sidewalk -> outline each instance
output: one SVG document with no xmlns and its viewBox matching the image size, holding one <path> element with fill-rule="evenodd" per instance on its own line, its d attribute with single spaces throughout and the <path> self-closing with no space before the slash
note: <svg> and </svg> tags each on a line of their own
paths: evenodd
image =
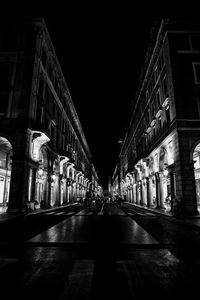
<svg viewBox="0 0 200 300">
<path fill-rule="evenodd" d="M 71 207 L 75 205 L 81 205 L 81 204 L 77 202 L 73 202 L 75 203 L 72 203 L 61 206 L 52 207 L 48 209 L 41 209 L 35 210 L 31 212 L 17 213 L 7 213 L 6 210 L 8 208 L 2 207 L 0 207 L 0 223 L 3 223 L 13 219 L 19 218 L 25 216 L 29 216 L 37 214 L 45 214 L 46 212 L 60 210 L 67 207 Z"/>
<path fill-rule="evenodd" d="M 159 214 L 166 218 L 169 221 L 181 224 L 189 225 L 197 227 L 200 227 L 200 214 L 199 214 L 195 216 L 187 217 L 183 219 L 181 219 L 174 217 L 171 213 L 159 210 L 159 209 L 152 208 L 146 207 L 142 207 L 138 205 L 132 203 L 126 202 L 124 202 L 124 204 L 129 205 L 133 207 L 135 207 L 141 210 L 142 211 L 151 211 L 152 213 Z"/>
</svg>

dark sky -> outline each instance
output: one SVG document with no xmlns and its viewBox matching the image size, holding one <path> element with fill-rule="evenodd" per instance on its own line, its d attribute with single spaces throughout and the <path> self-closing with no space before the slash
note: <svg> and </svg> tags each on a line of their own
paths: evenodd
<svg viewBox="0 0 200 300">
<path fill-rule="evenodd" d="M 73 101 L 92 155 L 94 165 L 98 172 L 100 182 L 107 189 L 108 177 L 112 175 L 117 162 L 119 151 L 118 140 L 124 137 L 128 128 L 134 104 L 134 97 L 138 84 L 138 79 L 145 60 L 147 48 L 150 42 L 150 30 L 161 18 L 175 18 L 185 16 L 190 17 L 199 14 L 198 3 L 186 2 L 181 1 L 163 2 L 132 1 L 128 2 L 113 1 L 114 3 L 107 1 L 80 2 L 74 1 L 34 1 L 12 3 L 12 11 L 10 2 L 5 2 L 3 13 L 9 17 L 40 17 L 44 18 Z"/>
<path fill-rule="evenodd" d="M 83 2 L 81 6 L 77 3 L 72 7 L 68 5 L 71 2 L 65 2 L 66 6 L 52 6 L 52 8 L 40 10 L 34 17 L 44 17 L 51 38 L 77 112 L 87 141 L 92 155 L 94 165 L 98 172 L 100 182 L 107 189 L 108 177 L 112 175 L 117 162 L 119 151 L 119 145 L 118 140 L 124 137 L 128 128 L 134 104 L 134 97 L 138 84 L 138 79 L 146 56 L 146 52 L 150 42 L 150 33 L 151 29 L 157 22 L 163 18 L 168 18 L 166 8 L 160 6 L 155 8 L 142 3 L 138 6 L 125 6 L 120 3 L 113 5 L 93 5 Z M 170 12 L 175 14 L 174 6 Z M 180 7 L 177 8 L 180 14 Z M 185 10 L 188 11 L 188 5 Z"/>
<path fill-rule="evenodd" d="M 145 55 L 149 41 L 150 29 L 155 20 L 150 18 L 144 20 L 140 20 L 120 15 L 112 15 L 104 13 L 104 14 L 85 15 L 81 17 L 79 15 L 64 19 L 53 18 L 52 16 L 44 16 L 53 44 L 77 112 L 92 155 L 94 165 L 98 172 L 100 182 L 107 188 L 108 177 L 111 176 L 116 165 L 119 152 L 119 145 L 118 140 L 124 137 L 129 124 L 134 102 L 134 96 L 138 81 L 141 69 L 144 64 Z"/>
</svg>

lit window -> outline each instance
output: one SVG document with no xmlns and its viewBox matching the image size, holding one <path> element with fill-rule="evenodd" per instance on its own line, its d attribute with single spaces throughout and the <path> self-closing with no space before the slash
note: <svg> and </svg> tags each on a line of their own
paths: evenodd
<svg viewBox="0 0 200 300">
<path fill-rule="evenodd" d="M 200 51 L 200 35 L 192 35 L 190 36 L 191 46 L 191 50 L 196 51 Z"/>
</svg>

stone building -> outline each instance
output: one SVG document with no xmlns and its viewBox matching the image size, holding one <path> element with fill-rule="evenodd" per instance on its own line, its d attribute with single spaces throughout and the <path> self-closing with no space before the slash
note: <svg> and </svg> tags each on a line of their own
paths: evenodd
<svg viewBox="0 0 200 300">
<path fill-rule="evenodd" d="M 71 202 L 84 200 L 86 190 L 95 193 L 100 193 L 101 189 L 98 185 L 98 177 L 93 164 L 91 154 L 82 128 L 53 45 L 45 23 L 43 19 L 30 19 L 28 20 L 10 20 L 6 22 L 1 22 L 0 33 L 0 161 L 0 206 L 8 207 L 7 212 L 22 212 L 28 208 L 37 209 L 63 205 Z"/>
<path fill-rule="evenodd" d="M 147 53 L 138 88 L 135 94 L 135 104 L 131 120 L 119 155 L 119 159 L 112 177 L 113 193 L 134 204 L 139 206 L 162 210 L 164 212 L 173 212 L 175 201 L 186 215 L 195 215 L 199 213 L 200 205 L 200 22 L 196 20 L 163 20 L 153 28 L 151 40 Z"/>
</svg>

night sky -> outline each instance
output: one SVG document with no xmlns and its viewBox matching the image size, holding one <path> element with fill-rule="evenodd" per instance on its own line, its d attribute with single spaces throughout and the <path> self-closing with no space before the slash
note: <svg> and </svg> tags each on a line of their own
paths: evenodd
<svg viewBox="0 0 200 300">
<path fill-rule="evenodd" d="M 117 162 L 120 146 L 118 140 L 123 139 L 127 130 L 134 105 L 134 96 L 138 82 L 138 78 L 144 63 L 146 51 L 149 44 L 150 30 L 152 26 L 159 19 L 150 19 L 140 20 L 123 16 L 115 15 L 111 16 L 105 13 L 101 14 L 85 15 L 80 18 L 80 14 L 68 19 L 56 19 L 50 16 L 43 16 L 44 18 L 66 81 L 87 141 L 92 155 L 92 160 L 99 176 L 100 182 L 107 189 L 108 177 L 112 175 Z"/>
<path fill-rule="evenodd" d="M 150 41 L 151 29 L 163 18 L 175 17 L 176 12 L 192 16 L 188 5 L 183 8 L 183 2 L 180 7 L 168 4 L 156 6 L 151 3 L 137 3 L 137 6 L 123 4 L 119 2 L 114 4 L 102 3 L 73 2 L 68 1 L 46 6 L 37 6 L 35 2 L 32 7 L 28 4 L 25 10 L 23 5 L 23 16 L 30 17 L 43 17 L 45 21 L 62 70 L 92 155 L 92 161 L 98 173 L 100 182 L 107 189 L 108 177 L 112 175 L 117 163 L 120 148 L 118 140 L 124 139 L 134 107 L 134 96 L 138 86 L 140 73 L 143 67 Z"/>
</svg>

